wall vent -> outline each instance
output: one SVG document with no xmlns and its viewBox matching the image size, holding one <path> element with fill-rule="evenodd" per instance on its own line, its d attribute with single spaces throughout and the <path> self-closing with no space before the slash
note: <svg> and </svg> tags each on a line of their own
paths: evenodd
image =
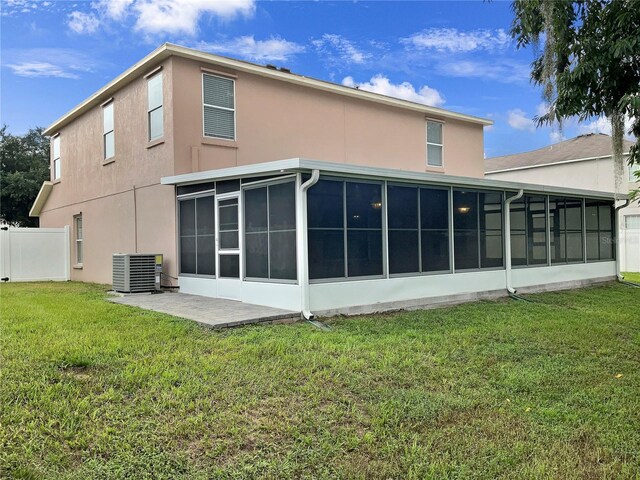
<svg viewBox="0 0 640 480">
<path fill-rule="evenodd" d="M 163 256 L 158 254 L 113 254 L 112 272 L 113 290 L 118 292 L 131 293 L 151 292 L 160 290 L 160 280 L 162 272 L 162 268 Z"/>
</svg>

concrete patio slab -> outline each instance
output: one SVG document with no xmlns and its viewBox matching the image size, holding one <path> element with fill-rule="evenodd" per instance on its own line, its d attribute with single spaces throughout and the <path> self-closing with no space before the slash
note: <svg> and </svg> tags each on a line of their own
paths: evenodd
<svg viewBox="0 0 640 480">
<path fill-rule="evenodd" d="M 202 325 L 212 328 L 225 328 L 254 323 L 280 321 L 294 321 L 300 319 L 300 313 L 281 309 L 244 303 L 238 301 L 192 295 L 174 292 L 167 292 L 159 294 L 123 294 L 114 292 L 109 301 L 120 304 L 138 307 L 144 309 L 164 313 L 194 321 Z"/>
</svg>

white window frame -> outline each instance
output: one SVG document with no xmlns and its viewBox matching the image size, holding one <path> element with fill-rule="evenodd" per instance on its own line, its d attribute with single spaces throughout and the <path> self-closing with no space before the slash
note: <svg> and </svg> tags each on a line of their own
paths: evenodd
<svg viewBox="0 0 640 480">
<path fill-rule="evenodd" d="M 116 154 L 115 143 L 115 114 L 114 103 L 112 99 L 106 103 L 102 105 L 103 121 L 103 160 L 108 160 L 114 158 Z M 107 136 L 109 133 L 113 133 L 113 155 L 107 157 L 107 150 L 106 146 Z M 106 108 L 111 108 L 111 116 L 112 130 L 106 131 L 105 121 L 104 118 Z"/>
<path fill-rule="evenodd" d="M 237 126 L 236 103 L 236 79 L 226 76 L 203 72 L 201 77 L 202 101 L 202 133 L 204 138 L 214 138 L 220 140 L 233 142 L 237 140 Z M 233 87 L 234 109 L 204 103 L 204 76 L 207 76 L 220 78 L 232 81 Z M 207 135 L 205 131 L 205 125 L 204 116 L 205 106 L 208 107 L 226 111 L 233 111 L 234 127 L 234 138 L 230 139 L 225 137 L 221 137 L 213 135 Z"/>
<path fill-rule="evenodd" d="M 163 92 L 164 84 L 163 72 L 161 70 L 147 77 L 147 116 L 148 138 L 148 142 L 154 142 L 163 138 L 164 136 L 164 96 Z M 148 95 L 149 89 L 149 83 L 158 77 L 160 77 L 161 89 L 161 101 L 160 105 L 152 109 L 150 108 Z M 151 114 L 159 109 L 162 109 L 162 133 L 159 137 L 151 138 Z"/>
<path fill-rule="evenodd" d="M 640 164 L 638 163 L 634 163 L 633 165 L 629 165 L 628 168 L 629 172 L 628 175 L 628 179 L 630 183 L 635 183 L 640 182 L 640 179 L 634 175 L 634 172 L 640 171 Z"/>
<path fill-rule="evenodd" d="M 52 170 L 51 174 L 53 181 L 60 180 L 61 176 L 61 149 L 60 134 L 56 134 L 52 140 L 52 154 L 53 158 L 52 165 Z M 57 150 L 58 155 L 56 158 L 56 151 Z"/>
<path fill-rule="evenodd" d="M 83 240 L 84 234 L 82 213 L 73 216 L 73 222 L 74 227 L 75 247 L 75 257 L 76 265 L 81 266 L 83 265 L 84 255 L 83 244 Z M 80 229 L 78 228 L 78 224 L 80 224 Z M 79 236 L 79 231 L 81 233 Z"/>
<path fill-rule="evenodd" d="M 426 166 L 429 168 L 444 168 L 445 159 L 444 156 L 444 122 L 438 120 L 426 118 L 425 123 L 426 145 Z M 431 142 L 429 141 L 428 128 L 429 123 L 435 123 L 441 125 L 441 143 Z M 441 164 L 439 165 L 431 164 L 429 161 L 428 146 L 430 145 L 437 146 L 441 147 Z"/>
</svg>

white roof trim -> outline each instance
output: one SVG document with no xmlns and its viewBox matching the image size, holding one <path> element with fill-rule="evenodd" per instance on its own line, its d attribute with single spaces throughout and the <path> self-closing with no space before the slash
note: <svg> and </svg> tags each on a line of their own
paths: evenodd
<svg viewBox="0 0 640 480">
<path fill-rule="evenodd" d="M 551 162 L 542 164 L 521 166 L 517 167 L 509 168 L 504 168 L 496 170 L 488 170 L 484 172 L 487 174 L 499 173 L 506 172 L 524 170 L 549 166 L 567 164 L 586 161 L 603 160 L 612 158 L 612 155 L 604 155 L 602 156 L 588 157 L 576 159 L 572 159 L 555 162 Z M 622 154 L 628 157 L 629 152 Z"/>
<path fill-rule="evenodd" d="M 322 175 L 341 174 L 351 176 L 382 179 L 404 180 L 430 184 L 462 187 L 509 190 L 515 191 L 522 189 L 529 193 L 568 195 L 612 199 L 616 198 L 627 199 L 626 195 L 615 196 L 613 192 L 607 192 L 549 186 L 482 178 L 476 178 L 417 172 L 403 170 L 352 165 L 297 158 L 288 159 L 243 166 L 163 177 L 160 183 L 168 185 L 198 183 L 207 181 L 267 174 L 288 173 L 295 171 L 309 171 L 319 169 Z"/>
<path fill-rule="evenodd" d="M 128 69 L 84 101 L 55 121 L 44 131 L 44 135 L 52 135 L 76 118 L 103 101 L 108 97 L 139 76 L 143 76 L 159 63 L 172 55 L 245 72 L 251 73 L 342 95 L 366 100 L 446 118 L 470 122 L 486 126 L 494 124 L 491 120 L 412 102 L 365 91 L 291 73 L 270 69 L 260 65 L 212 54 L 169 43 L 165 43 Z"/>
<path fill-rule="evenodd" d="M 53 183 L 50 181 L 44 181 L 35 200 L 29 213 L 29 217 L 39 217 L 42 210 L 53 187 Z"/>
</svg>

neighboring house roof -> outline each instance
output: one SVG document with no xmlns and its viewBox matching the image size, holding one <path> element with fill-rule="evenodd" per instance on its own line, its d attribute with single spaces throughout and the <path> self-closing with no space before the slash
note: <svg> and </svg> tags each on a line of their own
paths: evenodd
<svg viewBox="0 0 640 480">
<path fill-rule="evenodd" d="M 110 97 L 117 91 L 140 76 L 147 73 L 162 61 L 171 56 L 177 56 L 259 75 L 338 94 L 438 116 L 445 118 L 456 119 L 483 125 L 492 125 L 493 121 L 486 119 L 395 98 L 304 76 L 292 73 L 286 69 L 280 70 L 244 61 L 229 58 L 200 51 L 168 43 L 165 43 L 128 69 L 91 96 L 54 122 L 44 131 L 44 135 L 51 135 L 87 111 Z"/>
<path fill-rule="evenodd" d="M 465 188 L 472 189 L 487 189 L 508 190 L 516 192 L 521 189 L 531 193 L 558 195 L 571 195 L 595 198 L 616 199 L 627 199 L 626 195 L 617 194 L 606 192 L 508 181 L 484 178 L 476 178 L 418 172 L 404 170 L 363 166 L 297 158 L 282 160 L 197 172 L 162 177 L 160 182 L 164 185 L 176 185 L 200 183 L 215 180 L 221 180 L 242 177 L 250 177 L 266 175 L 279 175 L 301 171 L 306 172 L 318 169 L 322 175 L 341 174 L 380 180 L 391 179 Z"/>
<path fill-rule="evenodd" d="M 592 133 L 583 135 L 539 149 L 527 152 L 489 158 L 485 159 L 485 173 L 495 173 L 503 171 L 515 170 L 539 167 L 547 165 L 575 161 L 579 161 L 605 157 L 610 157 L 612 153 L 611 136 L 599 133 Z M 623 150 L 626 154 L 634 143 L 624 139 Z"/>
</svg>

